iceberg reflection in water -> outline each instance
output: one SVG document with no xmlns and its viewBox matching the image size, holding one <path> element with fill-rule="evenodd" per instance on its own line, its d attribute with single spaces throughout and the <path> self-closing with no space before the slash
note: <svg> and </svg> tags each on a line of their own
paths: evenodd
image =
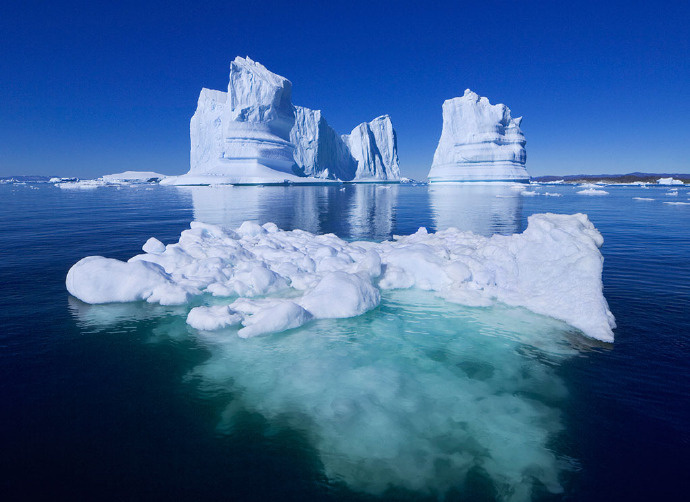
<svg viewBox="0 0 690 502">
<path fill-rule="evenodd" d="M 176 187 L 181 193 L 191 195 L 195 220 L 232 229 L 239 227 L 246 219 L 260 223 L 275 222 L 283 231 L 297 228 L 314 233 L 333 233 L 347 239 L 362 239 L 383 240 L 391 238 L 393 234 L 403 235 L 413 233 L 421 226 L 427 226 L 429 230 L 441 230 L 453 227 L 483 235 L 520 233 L 523 229 L 521 185 L 455 185 L 433 184 L 425 192 L 417 191 L 414 205 L 398 206 L 398 199 L 401 191 L 411 190 L 411 187 L 397 185 L 348 184 L 341 186 L 216 186 Z M 431 221 L 420 221 L 419 212 L 431 214 Z"/>
<path fill-rule="evenodd" d="M 524 185 L 497 184 L 492 185 L 462 184 L 432 184 L 428 186 L 431 208 L 437 231 L 453 227 L 463 230 L 469 230 L 481 235 L 489 236 L 493 234 L 508 234 L 519 233 L 523 230 L 522 225 L 522 197 L 519 193 L 524 189 Z"/>
<path fill-rule="evenodd" d="M 280 228 L 286 230 L 298 228 L 313 233 L 334 233 L 352 238 L 369 238 L 380 240 L 389 238 L 394 229 L 395 219 L 395 209 L 399 185 L 350 184 L 342 186 L 217 186 L 175 187 L 183 193 L 191 193 L 195 220 L 220 226 L 227 229 L 238 228 L 246 219 L 260 223 L 273 222 Z"/>
</svg>

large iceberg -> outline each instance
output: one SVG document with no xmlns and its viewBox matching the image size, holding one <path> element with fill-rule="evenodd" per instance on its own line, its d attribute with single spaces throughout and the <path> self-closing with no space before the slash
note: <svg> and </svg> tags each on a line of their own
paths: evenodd
<svg viewBox="0 0 690 502">
<path fill-rule="evenodd" d="M 248 58 L 237 57 L 230 65 L 228 91 L 224 92 L 203 88 L 200 94 L 196 111 L 190 121 L 190 170 L 186 175 L 167 178 L 162 184 L 189 185 L 285 183 L 308 183 L 332 181 L 379 181 L 400 179 L 395 133 L 388 115 L 356 127 L 352 134 L 341 137 L 328 125 L 321 111 L 292 105 L 291 97 L 291 82 L 285 78 L 269 71 L 262 65 Z"/>
<path fill-rule="evenodd" d="M 181 177 L 171 178 L 165 183 L 182 184 L 251 183 L 292 181 L 298 178 L 293 170 L 294 164 L 294 147 L 290 140 L 290 132 L 295 122 L 294 109 L 291 100 L 291 81 L 269 71 L 262 65 L 248 58 L 237 57 L 230 66 L 228 93 L 203 88 L 199 97 L 197 109 L 190 123 L 191 152 L 189 173 Z"/>
<path fill-rule="evenodd" d="M 526 157 L 525 138 L 520 128 L 522 117 L 511 118 L 510 109 L 503 104 L 491 105 L 488 99 L 467 89 L 463 96 L 447 100 L 443 104 L 443 127 L 441 136 L 428 177 L 430 182 L 529 182 L 529 176 L 525 168 Z"/>
<path fill-rule="evenodd" d="M 527 229 L 519 235 L 485 237 L 451 228 L 431 235 L 423 228 L 414 234 L 378 243 L 369 241 L 347 242 L 332 234 L 316 235 L 302 230 L 282 231 L 273 223 L 261 225 L 247 221 L 234 231 L 194 221 L 190 229 L 183 231 L 178 242 L 165 246 L 153 237 L 143 247 L 144 252 L 126 262 L 97 256 L 82 259 L 69 270 L 65 284 L 72 295 L 87 303 L 99 303 L 144 301 L 166 305 L 184 304 L 199 296 L 210 295 L 227 298 L 225 311 L 197 309 L 189 320 L 191 325 L 206 326 L 233 322 L 245 326 L 238 335 L 249 336 L 298 327 L 311 319 L 355 317 L 376 307 L 382 290 L 415 288 L 431 291 L 448 301 L 471 306 L 488 306 L 497 302 L 511 306 L 520 307 L 567 322 L 590 337 L 612 343 L 615 323 L 603 294 L 602 273 L 603 258 L 599 250 L 604 239 L 585 215 L 536 214 L 529 217 Z"/>
</svg>

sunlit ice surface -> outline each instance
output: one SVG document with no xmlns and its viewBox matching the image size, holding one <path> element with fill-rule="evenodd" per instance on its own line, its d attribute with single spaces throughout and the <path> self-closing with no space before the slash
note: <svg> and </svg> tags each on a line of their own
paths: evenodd
<svg viewBox="0 0 690 502">
<path fill-rule="evenodd" d="M 288 429 L 300 431 L 317 453 L 327 479 L 356 491 L 382 496 L 395 489 L 440 496 L 450 492 L 471 496 L 488 495 L 507 500 L 528 500 L 536 496 L 560 493 L 577 464 L 554 448 L 563 427 L 560 412 L 569 395 L 557 371 L 562 362 L 599 342 L 585 338 L 567 324 L 520 309 L 498 305 L 482 309 L 454 305 L 421 290 L 385 291 L 380 307 L 361 316 L 348 319 L 318 320 L 295 330 L 247 340 L 238 338 L 235 327 L 213 332 L 197 331 L 186 325 L 179 308 L 136 303 L 90 306 L 73 299 L 70 308 L 84 328 L 112 327 L 119 323 L 158 320 L 163 329 L 152 328 L 152 342 L 163 337 L 193 337 L 209 351 L 210 358 L 189 372 L 184 379 L 204 396 L 223 400 L 218 412 L 218 433 L 227 435 L 242 434 L 241 422 L 247 414 L 260 414 L 270 425 L 270 431 Z M 205 298 L 207 304 L 221 301 L 217 298 Z"/>
</svg>

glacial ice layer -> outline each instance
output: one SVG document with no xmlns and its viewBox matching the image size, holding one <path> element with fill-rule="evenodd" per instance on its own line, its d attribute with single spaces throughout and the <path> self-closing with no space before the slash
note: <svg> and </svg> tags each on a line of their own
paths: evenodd
<svg viewBox="0 0 690 502">
<path fill-rule="evenodd" d="M 183 231 L 177 243 L 165 245 L 153 237 L 142 247 L 145 252 L 125 262 L 97 256 L 82 259 L 69 270 L 65 284 L 72 295 L 88 304 L 143 301 L 165 305 L 186 304 L 196 297 L 220 296 L 209 305 L 192 308 L 187 319 L 189 326 L 205 330 L 242 326 L 237 333 L 242 338 L 296 328 L 312 319 L 353 317 L 373 309 L 379 304 L 381 290 L 415 288 L 432 291 L 448 301 L 470 306 L 488 306 L 496 302 L 529 310 L 564 321 L 592 338 L 612 342 L 615 322 L 603 295 L 601 246 L 604 239 L 585 215 L 536 214 L 529 217 L 527 229 L 519 235 L 485 237 L 451 228 L 431 235 L 423 228 L 414 234 L 382 242 L 347 242 L 332 234 L 316 235 L 301 230 L 281 231 L 276 225 L 245 222 L 234 231 L 194 221 L 190 229 Z"/>
<path fill-rule="evenodd" d="M 225 92 L 202 88 L 195 113 L 190 122 L 190 170 L 186 175 L 168 178 L 162 184 L 191 185 L 219 184 L 298 183 L 321 182 L 325 180 L 362 181 L 399 180 L 397 144 L 389 116 L 380 117 L 369 123 L 360 124 L 350 135 L 340 137 L 328 124 L 320 111 L 292 105 L 291 97 L 291 82 L 285 78 L 269 71 L 262 65 L 248 58 L 237 57 L 231 64 L 228 88 Z M 347 138 L 356 137 L 355 131 L 364 137 L 354 141 L 355 149 L 351 151 Z"/>
<path fill-rule="evenodd" d="M 443 104 L 443 127 L 441 137 L 433 158 L 432 166 L 428 176 L 430 182 L 529 182 L 529 176 L 525 168 L 526 156 L 525 146 L 526 140 L 520 128 L 522 117 L 511 118 L 510 108 L 503 104 L 491 105 L 488 99 L 467 89 L 463 96 L 447 100 Z"/>
</svg>

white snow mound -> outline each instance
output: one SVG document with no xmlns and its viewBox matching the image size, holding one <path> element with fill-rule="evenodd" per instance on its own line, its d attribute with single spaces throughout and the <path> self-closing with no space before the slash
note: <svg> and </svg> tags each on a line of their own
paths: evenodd
<svg viewBox="0 0 690 502">
<path fill-rule="evenodd" d="M 527 229 L 521 234 L 485 237 L 453 228 L 432 234 L 422 228 L 417 233 L 382 242 L 347 242 L 332 234 L 316 235 L 302 230 L 282 231 L 272 224 L 243 223 L 236 231 L 226 231 L 217 226 L 194 222 L 180 236 L 179 242 L 164 247 L 156 241 L 146 242 L 147 253 L 135 256 L 126 262 L 100 257 L 83 258 L 70 269 L 66 283 L 69 293 L 87 303 L 131 302 L 143 300 L 167 305 L 187 303 L 192 297 L 207 294 L 238 299 L 225 310 L 219 307 L 193 309 L 188 319 L 189 324 L 200 329 L 215 329 L 233 324 L 240 318 L 244 326 L 238 336 L 247 337 L 295 328 L 314 318 L 343 318 L 356 316 L 375 308 L 380 303 L 380 290 L 415 288 L 433 291 L 448 301 L 474 306 L 484 306 L 499 302 L 565 321 L 591 338 L 612 342 L 615 322 L 603 295 L 602 272 L 603 258 L 599 250 L 604 239 L 585 215 L 536 214 L 529 217 Z"/>
</svg>

